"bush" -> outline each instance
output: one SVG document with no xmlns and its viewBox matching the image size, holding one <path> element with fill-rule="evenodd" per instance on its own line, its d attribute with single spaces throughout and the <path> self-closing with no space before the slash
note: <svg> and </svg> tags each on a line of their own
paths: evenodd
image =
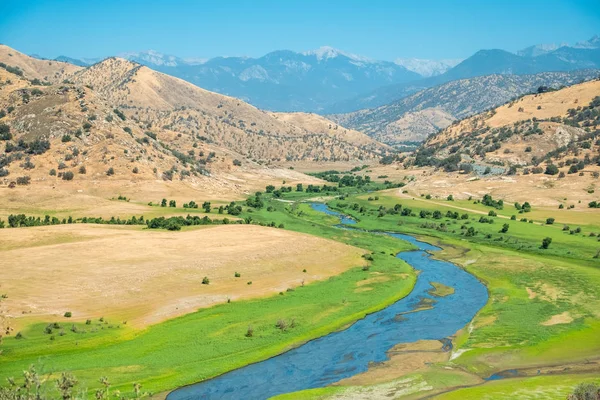
<svg viewBox="0 0 600 400">
<path fill-rule="evenodd" d="M 554 224 L 555 220 L 555 218 L 547 218 L 546 220 L 546 224 L 549 225 L 550 225 Z"/>
<path fill-rule="evenodd" d="M 74 177 L 74 175 L 72 171 L 67 171 L 62 174 L 62 179 L 68 181 L 72 180 Z"/>
<path fill-rule="evenodd" d="M 126 116 L 119 110 L 115 108 L 113 111 L 120 119 L 124 121 L 125 119 L 126 121 Z"/>
<path fill-rule="evenodd" d="M 552 238 L 548 237 L 547 237 L 543 239 L 541 247 L 543 249 L 548 249 L 552 241 Z"/>
<path fill-rule="evenodd" d="M 557 166 L 553 164 L 548 164 L 544 173 L 548 175 L 555 175 L 559 173 L 558 167 Z"/>
<path fill-rule="evenodd" d="M 81 174 L 86 174 L 87 172 L 86 167 L 82 165 L 81 167 L 80 165 L 79 172 Z"/>
<path fill-rule="evenodd" d="M 595 400 L 600 399 L 600 385 L 593 383 L 579 383 L 575 388 L 572 394 L 568 396 L 568 400 Z"/>
<path fill-rule="evenodd" d="M 202 281 L 202 284 L 207 285 L 210 283 L 209 279 L 208 277 L 204 277 Z"/>
<path fill-rule="evenodd" d="M 237 159 L 234 159 L 233 161 L 233 165 L 235 166 L 239 166 L 238 167 L 242 165 L 241 161 Z"/>
<path fill-rule="evenodd" d="M 114 167 L 110 167 L 106 172 L 107 177 L 108 176 L 111 176 L 115 174 L 115 172 L 113 168 Z"/>
<path fill-rule="evenodd" d="M 241 277 L 241 274 L 237 272 L 235 272 L 234 275 L 234 277 L 238 278 Z"/>
<path fill-rule="evenodd" d="M 64 143 L 69 142 L 73 139 L 72 138 L 69 134 L 66 134 L 62 136 L 61 141 Z"/>
<path fill-rule="evenodd" d="M 51 169 L 49 172 L 49 175 L 52 176 L 56 176 L 57 174 L 56 170 L 55 169 Z"/>
<path fill-rule="evenodd" d="M 73 317 L 72 316 L 72 313 L 70 312 L 65 312 L 64 317 L 69 318 Z"/>
<path fill-rule="evenodd" d="M 21 176 L 23 177 L 18 177 L 16 180 L 17 185 L 29 185 L 31 180 L 30 176 Z"/>
<path fill-rule="evenodd" d="M 138 167 L 134 167 L 132 171 L 134 174 L 137 174 L 139 171 Z"/>
<path fill-rule="evenodd" d="M 13 139 L 12 138 L 12 135 L 10 131 L 10 127 L 8 125 L 4 124 L 0 124 L 0 140 L 4 140 L 4 141 Z"/>
</svg>

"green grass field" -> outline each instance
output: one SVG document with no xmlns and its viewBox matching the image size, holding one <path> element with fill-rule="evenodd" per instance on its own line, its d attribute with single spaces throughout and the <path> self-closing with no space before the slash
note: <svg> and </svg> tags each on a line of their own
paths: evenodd
<svg viewBox="0 0 600 400">
<path fill-rule="evenodd" d="M 403 232 L 416 235 L 443 248 L 436 256 L 460 265 L 484 282 L 490 292 L 490 300 L 467 328 L 457 332 L 453 349 L 465 351 L 459 357 L 425 372 L 402 377 L 390 384 L 410 398 L 426 393 L 438 393 L 455 387 L 475 385 L 490 374 L 508 369 L 563 365 L 597 358 L 600 353 L 600 260 L 595 257 L 600 246 L 595 228 L 600 218 L 594 214 L 580 232 L 564 231 L 559 219 L 551 226 L 543 223 L 547 217 L 538 209 L 534 223 L 518 221 L 531 213 L 517 214 L 517 221 L 501 217 L 505 210 L 490 223 L 479 222 L 482 213 L 493 209 L 482 205 L 458 204 L 398 198 L 386 191 L 364 194 L 347 190 L 344 198 L 330 200 L 328 205 L 358 219 L 357 228 Z M 0 379 L 18 375 L 31 364 L 42 365 L 45 371 L 72 371 L 87 388 L 99 387 L 98 378 L 107 374 L 115 388 L 130 392 L 133 382 L 140 382 L 145 390 L 156 393 L 205 379 L 244 365 L 270 357 L 305 341 L 334 331 L 406 295 L 414 285 L 415 275 L 409 266 L 390 255 L 411 248 L 410 244 L 390 237 L 334 228 L 339 219 L 319 213 L 302 201 L 316 195 L 292 191 L 278 200 L 265 195 L 265 207 L 255 210 L 246 207 L 239 217 L 260 224 L 282 224 L 287 229 L 328 238 L 369 250 L 374 258 L 370 270 L 354 269 L 335 277 L 268 298 L 224 304 L 190 314 L 138 331 L 114 321 L 102 322 L 95 320 L 89 325 L 77 320 L 75 333 L 64 325 L 65 335 L 51 340 L 43 331 L 49 321 L 28 327 L 22 333 L 25 339 L 5 338 L 3 345 Z M 563 397 L 577 382 L 593 379 L 593 375 L 568 375 L 554 385 L 546 376 L 498 381 L 442 394 L 440 398 L 481 398 L 483 393 L 492 400 L 521 389 L 530 398 L 548 398 L 553 393 Z M 375 387 L 332 387 L 285 395 L 278 398 L 327 398 L 334 396 L 368 395 L 390 388 L 384 385 Z M 390 280 L 371 283 L 373 291 L 355 291 L 357 284 L 374 273 L 387 275 Z M 278 319 L 294 320 L 295 327 L 284 332 L 274 327 Z M 413 217 L 388 212 L 396 204 L 412 209 Z M 421 210 L 442 212 L 441 218 L 419 217 Z M 447 211 L 467 214 L 466 219 L 446 218 Z M 541 248 L 542 239 L 553 238 L 548 249 Z M 465 235 L 469 227 L 474 227 L 474 236 Z M 250 325 L 253 329 L 253 337 L 245 337 Z M 213 210 L 209 215 L 215 219 L 219 215 Z M 500 232 L 504 224 L 508 224 L 507 232 Z"/>
<path fill-rule="evenodd" d="M 366 233 L 343 231 L 328 226 L 334 219 L 324 221 L 305 204 L 297 208 L 304 218 L 290 213 L 288 203 L 271 201 L 272 211 L 261 210 L 249 213 L 255 221 L 284 223 L 289 229 L 315 234 L 367 249 L 374 253 L 370 269 L 366 271 L 359 267 L 327 280 L 295 288 L 269 298 L 228 303 L 200 311 L 137 331 L 117 321 L 94 321 L 89 325 L 77 320 L 73 333 L 71 324 L 64 325 L 49 334 L 43 332 L 49 321 L 29 326 L 21 332 L 23 338 L 8 337 L 4 341 L 0 377 L 2 381 L 9 377 L 18 377 L 22 370 L 35 363 L 44 373 L 70 371 L 79 379 L 81 385 L 91 388 L 99 387 L 98 377 L 107 375 L 115 388 L 129 392 L 134 382 L 141 383 L 145 391 L 156 393 L 199 381 L 272 356 L 303 342 L 342 328 L 369 313 L 380 309 L 409 293 L 415 281 L 415 274 L 406 263 L 390 255 L 411 248 L 410 244 L 383 236 L 375 238 Z M 375 274 L 389 278 L 366 284 L 374 290 L 357 292 L 357 284 Z M 284 332 L 274 326 L 280 318 L 296 325 Z M 250 325 L 254 331 L 252 337 L 246 337 Z"/>
</svg>

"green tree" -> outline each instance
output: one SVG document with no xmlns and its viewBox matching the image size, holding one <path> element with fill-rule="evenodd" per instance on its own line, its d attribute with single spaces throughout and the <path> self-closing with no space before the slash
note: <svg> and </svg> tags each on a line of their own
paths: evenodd
<svg viewBox="0 0 600 400">
<path fill-rule="evenodd" d="M 163 198 L 161 202 L 161 207 L 166 207 L 167 205 L 167 199 Z"/>
<path fill-rule="evenodd" d="M 547 237 L 543 239 L 541 247 L 543 249 L 548 249 L 552 241 L 552 238 L 548 237 Z"/>
</svg>

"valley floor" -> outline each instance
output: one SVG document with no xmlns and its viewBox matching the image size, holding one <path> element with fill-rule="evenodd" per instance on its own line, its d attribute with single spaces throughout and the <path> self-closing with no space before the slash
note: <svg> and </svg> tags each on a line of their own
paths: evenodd
<svg viewBox="0 0 600 400">
<path fill-rule="evenodd" d="M 531 197 L 532 212 L 519 213 L 508 196 L 501 210 L 472 202 L 495 181 L 480 182 L 470 201 L 451 186 L 436 192 L 418 177 L 403 188 L 366 192 L 349 188 L 340 199 L 336 193 L 283 193 L 280 199 L 266 193 L 261 209 L 243 205 L 243 213 L 230 219 L 283 228 L 249 225 L 185 227 L 179 233 L 137 227 L 81 224 L 0 230 L 4 266 L 12 277 L 0 287 L 9 296 L 0 303 L 4 319 L 13 329 L 1 345 L 0 379 L 17 375 L 33 363 L 52 379 L 59 371 L 71 371 L 87 389 L 99 388 L 98 377 L 107 375 L 114 388 L 130 394 L 133 383 L 140 383 L 148 393 L 162 393 L 179 386 L 196 382 L 271 356 L 338 329 L 401 298 L 411 291 L 416 273 L 404 262 L 388 255 L 412 248 L 410 244 L 384 236 L 336 229 L 338 218 L 316 214 L 304 200 L 318 196 L 336 209 L 356 219 L 358 228 L 415 234 L 444 249 L 434 255 L 461 266 L 487 285 L 491 299 L 472 322 L 452 338 L 453 350 L 445 353 L 439 344 L 428 342 L 398 345 L 391 360 L 334 386 L 281 396 L 287 398 L 375 399 L 380 398 L 504 398 L 511 392 L 525 398 L 562 399 L 580 382 L 600 382 L 600 267 L 597 257 L 600 222 L 597 214 L 583 207 L 587 194 L 572 193 L 575 209 L 562 210 Z M 209 213 L 194 209 L 147 206 L 152 199 L 137 199 L 127 202 L 97 198 L 89 210 L 64 208 L 54 215 L 81 217 L 103 210 L 123 218 L 139 215 L 154 217 L 193 214 L 221 219 L 215 208 Z M 46 210 L 7 205 L 0 213 L 4 217 L 20 209 L 28 215 L 44 216 Z M 123 309 L 111 293 L 133 300 Z M 498 372 L 509 377 L 496 381 L 483 380 Z M 540 247 L 544 237 L 553 239 L 547 249 Z M 277 327 L 281 320 L 295 327 L 284 330 Z M 21 265 L 39 266 L 24 274 Z M 204 275 L 210 279 L 208 286 L 201 283 Z M 62 315 L 72 310 L 71 319 Z M 43 265 L 53 265 L 47 273 Z"/>
</svg>

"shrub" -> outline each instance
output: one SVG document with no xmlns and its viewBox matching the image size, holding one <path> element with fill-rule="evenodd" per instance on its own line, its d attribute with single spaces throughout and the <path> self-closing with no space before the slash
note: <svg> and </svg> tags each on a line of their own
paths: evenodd
<svg viewBox="0 0 600 400">
<path fill-rule="evenodd" d="M 505 223 L 504 222 L 502 229 L 499 231 L 502 233 L 506 233 L 509 229 L 509 224 Z"/>
<path fill-rule="evenodd" d="M 4 124 L 0 124 L 0 140 L 4 140 L 4 141 L 13 139 L 12 138 L 12 135 L 10 131 L 10 127 L 8 125 Z"/>
<path fill-rule="evenodd" d="M 79 171 L 80 174 L 86 174 L 87 171 L 85 166 L 81 165 L 83 166 L 80 166 Z"/>
<path fill-rule="evenodd" d="M 559 173 L 558 167 L 557 166 L 553 164 L 548 164 L 544 173 L 548 175 L 555 175 Z"/>
<path fill-rule="evenodd" d="M 62 136 L 61 141 L 64 143 L 69 142 L 73 139 L 72 138 L 69 134 L 66 134 Z"/>
<path fill-rule="evenodd" d="M 114 171 L 113 167 L 111 167 L 106 171 L 106 175 L 109 176 L 110 176 L 114 175 L 115 171 Z"/>
<path fill-rule="evenodd" d="M 254 330 L 252 326 L 248 326 L 247 332 L 246 332 L 245 336 L 248 337 L 252 337 L 254 332 Z"/>
<path fill-rule="evenodd" d="M 241 274 L 237 272 L 235 272 L 234 275 L 234 277 L 239 278 L 237 277 L 241 277 Z"/>
<path fill-rule="evenodd" d="M 72 314 L 69 310 L 69 312 L 65 312 L 64 317 L 69 318 L 73 317 L 72 316 Z"/>
<path fill-rule="evenodd" d="M 113 111 L 120 119 L 124 121 L 125 119 L 126 121 L 126 116 L 119 110 L 115 108 Z"/>
<path fill-rule="evenodd" d="M 208 277 L 204 277 L 202 281 L 202 284 L 207 285 L 210 283 L 209 279 Z"/>
<path fill-rule="evenodd" d="M 233 160 L 233 165 L 236 166 L 241 166 L 242 164 L 240 160 L 236 159 Z"/>
<path fill-rule="evenodd" d="M 541 247 L 543 249 L 548 249 L 552 241 L 552 238 L 548 237 L 547 237 L 543 239 Z"/>
<path fill-rule="evenodd" d="M 51 169 L 49 172 L 49 175 L 52 176 L 56 176 L 57 174 L 56 170 L 55 169 Z"/>
<path fill-rule="evenodd" d="M 29 185 L 31 180 L 30 176 L 21 176 L 23 177 L 18 177 L 16 180 L 17 185 Z"/>
<path fill-rule="evenodd" d="M 62 179 L 68 181 L 72 180 L 74 177 L 74 175 L 72 171 L 67 171 L 62 174 Z"/>
<path fill-rule="evenodd" d="M 549 225 L 550 225 L 554 224 L 555 220 L 555 218 L 547 218 L 546 220 L 546 224 Z"/>
<path fill-rule="evenodd" d="M 139 171 L 138 167 L 134 167 L 132 171 L 134 174 L 137 174 Z"/>
</svg>

